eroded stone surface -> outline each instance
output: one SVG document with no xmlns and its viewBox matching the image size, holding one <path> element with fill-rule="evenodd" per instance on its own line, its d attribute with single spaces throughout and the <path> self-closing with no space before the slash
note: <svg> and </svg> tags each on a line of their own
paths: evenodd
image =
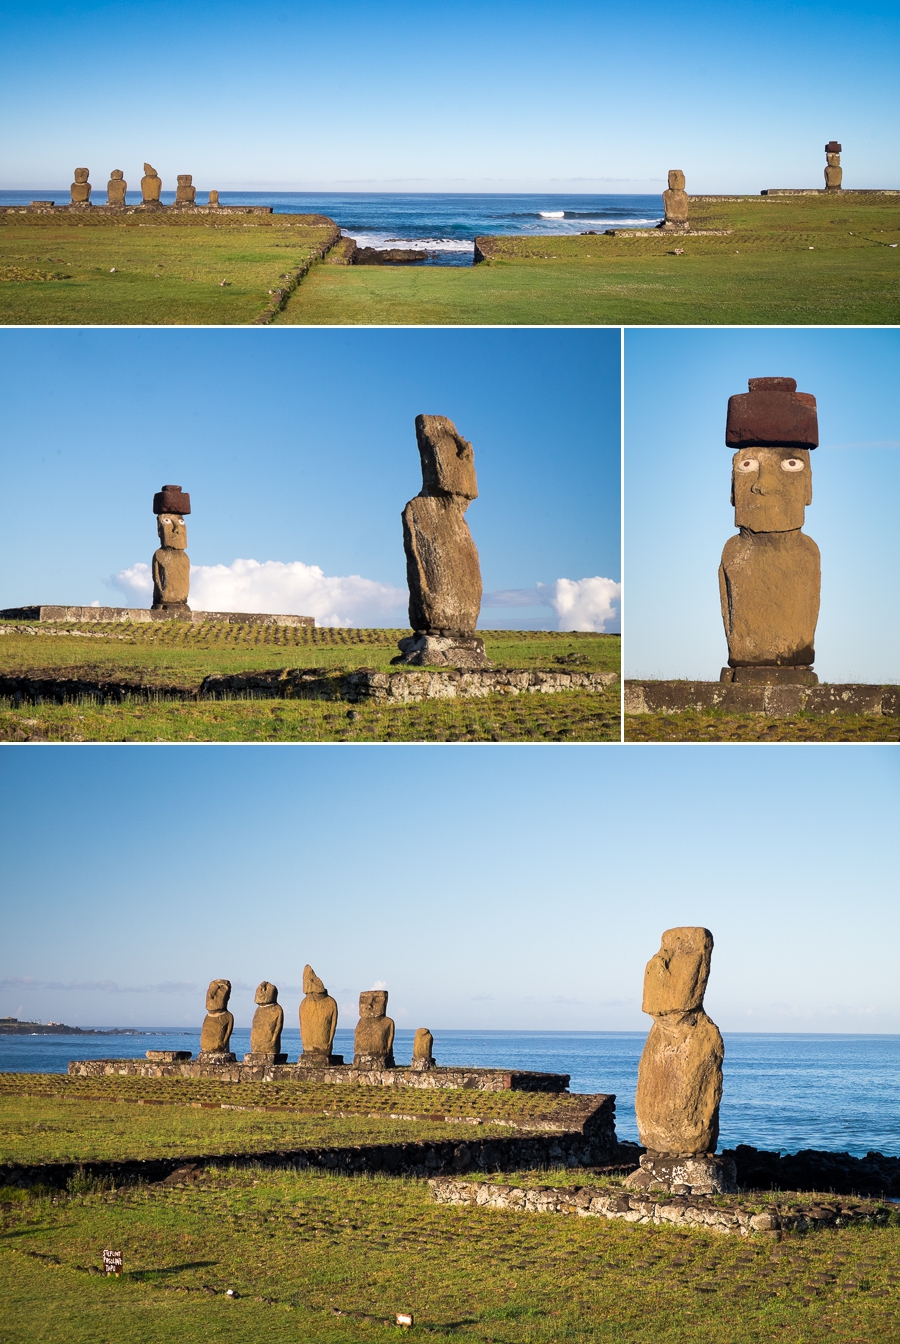
<svg viewBox="0 0 900 1344">
<path fill-rule="evenodd" d="M 433 1056 L 433 1035 L 428 1029 L 420 1028 L 415 1031 L 411 1068 L 421 1070 L 425 1070 L 435 1067 L 436 1062 Z"/>
<path fill-rule="evenodd" d="M 111 206 L 123 207 L 126 203 L 127 183 L 124 178 L 123 170 L 112 170 L 107 187 L 107 203 Z"/>
<path fill-rule="evenodd" d="M 142 203 L 146 205 L 159 205 L 162 183 L 154 168 L 150 164 L 144 163 L 144 175 L 141 180 Z"/>
<path fill-rule="evenodd" d="M 668 189 L 662 193 L 665 213 L 664 227 L 675 227 L 686 228 L 688 220 L 689 199 L 685 189 L 685 176 L 683 170 L 668 170 Z"/>
<path fill-rule="evenodd" d="M 354 1035 L 354 1069 L 381 1069 L 394 1067 L 393 1046 L 395 1027 L 394 1021 L 386 1016 L 388 990 L 370 990 L 361 993 L 359 999 L 360 1018 Z"/>
<path fill-rule="evenodd" d="M 254 1055 L 280 1055 L 284 1016 L 283 1009 L 277 1002 L 278 988 L 272 983 L 265 981 L 258 986 L 255 997 L 256 1008 L 251 1027 L 250 1051 Z"/>
<path fill-rule="evenodd" d="M 226 979 L 217 979 L 209 983 L 206 999 L 207 1014 L 201 1029 L 199 1062 L 203 1062 L 203 1056 L 224 1054 L 229 1052 L 230 1040 L 234 1025 L 234 1019 L 227 1007 L 231 992 L 231 982 Z"/>
<path fill-rule="evenodd" d="M 71 203 L 77 205 L 88 204 L 90 200 L 91 186 L 88 180 L 89 176 L 89 169 L 81 167 L 74 170 L 74 180 L 70 187 Z"/>
<path fill-rule="evenodd" d="M 175 205 L 191 205 L 195 204 L 196 194 L 196 189 L 192 184 L 192 175 L 188 174 L 182 174 L 177 176 L 177 181 L 175 201 Z"/>
<path fill-rule="evenodd" d="M 303 1051 L 300 1063 L 312 1065 L 328 1065 L 333 1058 L 332 1047 L 338 1020 L 338 1007 L 335 1000 L 329 996 L 322 980 L 316 975 L 311 966 L 306 964 L 303 974 L 303 987 L 305 996 L 300 1005 L 299 1016 Z"/>
</svg>

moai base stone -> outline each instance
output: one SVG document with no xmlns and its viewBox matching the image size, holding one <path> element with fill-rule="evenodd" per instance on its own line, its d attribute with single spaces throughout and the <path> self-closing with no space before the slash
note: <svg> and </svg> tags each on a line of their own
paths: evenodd
<svg viewBox="0 0 900 1344">
<path fill-rule="evenodd" d="M 234 1023 L 233 1016 L 227 1008 L 231 990 L 231 981 L 220 979 L 211 982 L 208 988 L 206 999 L 207 1015 L 201 1028 L 200 1051 L 197 1056 L 197 1062 L 205 1064 L 222 1064 L 236 1062 L 236 1056 L 229 1049 Z"/>
<path fill-rule="evenodd" d="M 256 1009 L 251 1027 L 250 1052 L 244 1055 L 244 1062 L 254 1064 L 283 1064 L 287 1062 L 287 1054 L 281 1052 L 281 1040 L 284 1018 L 284 1011 L 277 1001 L 277 987 L 269 982 L 263 982 L 258 986 L 255 996 Z"/>
<path fill-rule="evenodd" d="M 185 1062 L 191 1060 L 193 1054 L 189 1051 L 165 1050 L 149 1050 L 145 1052 L 145 1056 L 148 1060 L 163 1063 L 168 1063 Z"/>
<path fill-rule="evenodd" d="M 167 485 L 154 495 L 153 510 L 157 517 L 157 527 L 160 544 L 152 559 L 153 595 L 152 610 L 168 616 L 190 617 L 188 602 L 190 578 L 190 562 L 186 550 L 187 540 L 185 516 L 190 513 L 190 496 L 182 491 L 179 485 Z"/>
<path fill-rule="evenodd" d="M 820 559 L 817 544 L 802 532 L 806 506 L 812 499 L 810 450 L 819 444 L 815 397 L 797 392 L 795 379 L 776 377 L 749 379 L 749 392 L 729 398 L 725 443 L 737 449 L 733 458 L 731 500 L 739 533 L 725 544 L 719 571 L 720 600 L 728 647 L 728 663 L 719 680 L 773 684 L 817 685 L 818 680 L 812 669 L 820 593 Z"/>
<path fill-rule="evenodd" d="M 463 668 L 489 668 L 482 639 L 475 634 L 481 603 L 482 585 L 477 551 L 464 516 L 469 504 L 478 495 L 472 446 L 458 434 L 452 422 L 444 416 L 418 415 L 415 424 L 423 477 L 422 491 L 406 505 L 402 515 L 409 593 L 409 619 L 414 634 L 399 641 L 400 655 L 391 661 L 395 664 L 451 666 Z"/>
<path fill-rule="evenodd" d="M 826 159 L 826 167 L 824 171 L 826 191 L 836 192 L 842 190 L 842 172 L 840 156 L 842 148 L 841 144 L 836 141 L 830 141 L 825 145 Z"/>
<path fill-rule="evenodd" d="M 160 198 L 162 186 L 161 180 L 153 167 L 145 162 L 144 167 L 144 175 L 141 180 L 142 204 L 145 208 L 161 208 Z"/>
<path fill-rule="evenodd" d="M 196 189 L 192 184 L 192 175 L 188 174 L 177 175 L 177 183 L 175 201 L 175 206 L 191 206 L 195 204 L 196 193 Z"/>
<path fill-rule="evenodd" d="M 685 191 L 685 176 L 682 170 L 668 170 L 668 189 L 662 193 L 665 215 L 665 219 L 659 227 L 667 231 L 685 231 L 689 229 L 688 218 L 689 197 Z"/>
<path fill-rule="evenodd" d="M 329 1067 L 343 1065 L 343 1056 L 332 1054 L 332 1047 L 338 1019 L 338 1007 L 335 1000 L 329 995 L 321 979 L 316 974 L 308 963 L 303 971 L 303 988 L 305 996 L 300 1005 L 299 1014 L 302 1050 L 298 1063 L 308 1067 Z"/>
<path fill-rule="evenodd" d="M 682 926 L 663 933 L 660 950 L 646 966 L 642 1010 L 654 1018 L 640 1061 L 635 1104 L 640 1141 L 648 1151 L 640 1158 L 640 1168 L 625 1180 L 630 1188 L 668 1190 L 677 1193 L 726 1193 L 735 1189 L 734 1167 L 716 1155 L 724 1046 L 719 1031 L 703 1010 L 703 1000 L 709 974 L 713 939 L 708 929 Z"/>
<path fill-rule="evenodd" d="M 386 1014 L 388 990 L 372 990 L 360 993 L 359 1003 L 360 1019 L 355 1031 L 354 1044 L 354 1068 L 365 1070 L 381 1070 L 395 1067 L 393 1051 L 395 1024 Z"/>
<path fill-rule="evenodd" d="M 411 1065 L 412 1070 L 419 1071 L 429 1071 L 437 1066 L 433 1054 L 433 1035 L 428 1029 L 420 1028 L 415 1033 L 413 1045 L 413 1055 Z"/>
<path fill-rule="evenodd" d="M 86 206 L 90 204 L 91 186 L 88 180 L 89 176 L 89 168 L 75 168 L 74 173 L 74 181 L 70 186 L 71 204 L 77 206 Z"/>
<path fill-rule="evenodd" d="M 126 202 L 127 184 L 122 170 L 112 170 L 107 187 L 107 203 L 108 207 L 120 208 L 125 206 Z"/>
</svg>

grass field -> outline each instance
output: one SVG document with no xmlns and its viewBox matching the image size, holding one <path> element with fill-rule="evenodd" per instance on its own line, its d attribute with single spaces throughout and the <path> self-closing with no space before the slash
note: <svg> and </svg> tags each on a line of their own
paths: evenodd
<svg viewBox="0 0 900 1344">
<path fill-rule="evenodd" d="M 900 720 L 896 716 L 835 714 L 827 716 L 801 713 L 790 717 L 772 718 L 762 714 L 734 714 L 719 709 L 704 712 L 690 711 L 675 713 L 627 715 L 624 721 L 625 741 L 633 742 L 900 742 Z"/>
<path fill-rule="evenodd" d="M 848 1229 L 786 1236 L 782 1243 L 589 1219 L 530 1215 L 436 1205 L 424 1181 L 384 1177 L 352 1178 L 309 1172 L 291 1174 L 221 1168 L 184 1187 L 143 1187 L 49 1198 L 19 1190 L 0 1190 L 0 1340 L 16 1344 L 230 1344 L 237 1338 L 253 1344 L 340 1344 L 397 1339 L 396 1312 L 412 1312 L 415 1333 L 434 1339 L 468 1339 L 493 1344 L 558 1344 L 562 1341 L 601 1341 L 605 1344 L 822 1344 L 871 1344 L 896 1337 L 900 1229 Z M 122 1278 L 99 1274 L 103 1247 L 122 1250 Z"/>
<path fill-rule="evenodd" d="M 894 324 L 900 306 L 900 198 L 820 196 L 792 198 L 756 197 L 691 205 L 692 229 L 731 231 L 714 236 L 512 238 L 493 240 L 490 260 L 474 268 L 313 265 L 275 322 L 282 324 L 342 325 L 377 324 Z M 325 237 L 278 222 L 210 227 L 202 224 L 64 225 L 45 216 L 14 216 L 0 228 L 0 323 L 248 323 L 265 308 L 281 274 L 296 268 Z M 14 277 L 61 274 L 70 279 L 30 279 Z"/>
</svg>

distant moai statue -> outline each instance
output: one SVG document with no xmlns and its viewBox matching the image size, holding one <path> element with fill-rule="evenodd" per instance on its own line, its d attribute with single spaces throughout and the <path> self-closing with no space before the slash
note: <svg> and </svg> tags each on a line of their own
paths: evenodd
<svg viewBox="0 0 900 1344">
<path fill-rule="evenodd" d="M 166 485 L 153 496 L 153 511 L 157 518 L 157 527 L 160 545 L 154 554 L 152 562 L 153 594 L 152 610 L 164 612 L 174 615 L 187 614 L 190 610 L 187 603 L 190 578 L 190 562 L 186 551 L 187 539 L 185 516 L 191 513 L 190 496 L 182 491 L 180 485 Z"/>
<path fill-rule="evenodd" d="M 155 169 L 150 164 L 144 163 L 144 175 L 141 180 L 142 204 L 146 206 L 159 206 L 162 186 L 162 182 Z"/>
<path fill-rule="evenodd" d="M 725 544 L 719 571 L 720 599 L 728 646 L 728 667 L 722 670 L 720 680 L 816 685 L 818 680 L 812 669 L 820 593 L 820 558 L 817 544 L 802 532 L 806 506 L 812 501 L 810 450 L 818 445 L 816 397 L 796 391 L 796 381 L 790 377 L 750 378 L 749 392 L 729 398 L 725 442 L 736 450 L 733 460 L 731 500 L 739 533 Z"/>
<path fill-rule="evenodd" d="M 378 1070 L 394 1068 L 393 1044 L 395 1029 L 394 1021 L 386 1016 L 388 990 L 371 990 L 362 992 L 359 997 L 360 1019 L 355 1030 L 354 1045 L 354 1068 L 368 1070 Z"/>
<path fill-rule="evenodd" d="M 418 415 L 415 424 L 423 478 L 422 491 L 406 504 L 402 517 L 409 595 L 409 620 L 414 634 L 398 642 L 401 653 L 393 662 L 420 665 L 447 665 L 472 668 L 488 667 L 482 638 L 474 635 L 483 594 L 478 553 L 464 516 L 471 501 L 478 497 L 473 447 L 458 434 L 453 423 L 444 416 Z"/>
<path fill-rule="evenodd" d="M 328 993 L 321 979 L 316 974 L 308 963 L 304 968 L 303 977 L 304 998 L 300 1005 L 299 1014 L 302 1045 L 302 1054 L 298 1063 L 303 1065 L 325 1067 L 343 1064 L 343 1056 L 333 1055 L 332 1049 L 338 1018 L 338 1007 L 336 1002 Z"/>
<path fill-rule="evenodd" d="M 665 215 L 664 223 L 659 227 L 672 231 L 682 231 L 688 229 L 688 212 L 689 198 L 685 190 L 685 176 L 683 170 L 668 170 L 668 189 L 662 193 Z"/>
<path fill-rule="evenodd" d="M 234 1062 L 236 1057 L 230 1050 L 230 1040 L 234 1025 L 233 1016 L 227 1008 L 231 992 L 231 982 L 225 979 L 213 980 L 209 985 L 206 997 L 207 1014 L 201 1029 L 199 1063 L 223 1063 Z"/>
<path fill-rule="evenodd" d="M 826 167 L 824 171 L 826 191 L 838 191 L 842 189 L 842 172 L 840 156 L 843 148 L 839 142 L 832 140 L 825 145 L 826 160 Z"/>
<path fill-rule="evenodd" d="M 215 208 L 219 206 L 219 194 L 218 190 L 210 190 L 209 194 L 208 205 Z"/>
<path fill-rule="evenodd" d="M 196 189 L 192 184 L 192 175 L 188 174 L 182 174 L 177 176 L 177 183 L 175 201 L 175 205 L 195 205 Z"/>
<path fill-rule="evenodd" d="M 71 205 L 89 205 L 92 187 L 89 181 L 89 168 L 79 167 L 74 170 L 74 180 L 70 187 Z"/>
<path fill-rule="evenodd" d="M 437 1065 L 433 1055 L 433 1034 L 427 1029 L 421 1028 L 416 1030 L 413 1045 L 413 1054 L 411 1068 L 417 1071 L 429 1071 Z"/>
<path fill-rule="evenodd" d="M 107 187 L 107 205 L 115 207 L 123 207 L 126 203 L 127 183 L 124 179 L 123 170 L 113 169 Z"/>
<path fill-rule="evenodd" d="M 282 1064 L 287 1062 L 287 1054 L 281 1052 L 281 1040 L 284 1018 L 283 1008 L 277 1002 L 278 991 L 274 984 L 264 981 L 258 986 L 255 996 L 256 1009 L 251 1026 L 250 1053 L 244 1055 L 244 1062 L 262 1064 Z"/>
<path fill-rule="evenodd" d="M 632 1188 L 702 1194 L 724 1193 L 737 1189 L 733 1160 L 714 1155 L 718 1139 L 724 1046 L 718 1029 L 702 1008 L 710 970 L 713 936 L 706 928 L 680 927 L 663 932 L 660 949 L 646 966 L 642 1010 L 654 1019 L 640 1060 L 635 1105 L 640 1141 L 648 1150 L 640 1159 L 640 1169 L 626 1178 Z"/>
</svg>

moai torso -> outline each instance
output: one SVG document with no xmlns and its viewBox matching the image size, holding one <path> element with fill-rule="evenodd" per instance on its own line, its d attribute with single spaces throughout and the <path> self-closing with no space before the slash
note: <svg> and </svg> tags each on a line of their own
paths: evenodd
<svg viewBox="0 0 900 1344">
<path fill-rule="evenodd" d="M 818 442 L 815 398 L 797 391 L 793 378 L 751 379 L 749 393 L 730 398 L 725 442 L 737 447 L 732 464 L 732 497 L 739 534 L 726 542 L 719 571 L 720 600 L 728 647 L 728 662 L 735 680 L 811 679 L 820 589 L 819 547 L 801 531 L 807 505 L 812 499 L 810 451 Z M 763 669 L 791 669 L 780 675 Z"/>
<path fill-rule="evenodd" d="M 841 189 L 842 179 L 842 172 L 840 156 L 842 147 L 838 141 L 832 141 L 825 145 L 826 158 L 825 179 L 826 191 L 836 191 Z"/>
<path fill-rule="evenodd" d="M 671 226 L 686 227 L 688 219 L 688 207 L 689 199 L 685 190 L 685 176 L 682 170 L 668 170 L 668 189 L 662 193 L 665 212 L 665 226 Z"/>
<path fill-rule="evenodd" d="M 299 1015 L 303 1054 L 303 1059 L 312 1062 L 328 1064 L 331 1058 L 333 1042 L 338 1020 L 338 1007 L 335 1000 L 329 995 L 323 983 L 308 964 L 304 969 L 303 980 L 304 998 L 300 1003 Z"/>
<path fill-rule="evenodd" d="M 359 1000 L 360 1019 L 356 1028 L 354 1040 L 354 1067 L 362 1069 L 381 1069 L 394 1067 L 393 1046 L 395 1023 L 385 1015 L 389 993 L 385 990 L 374 990 L 361 993 Z"/>
<path fill-rule="evenodd" d="M 90 203 L 91 187 L 89 181 L 89 168 L 75 168 L 74 173 L 74 181 L 70 186 L 71 198 L 71 203 L 75 205 L 85 205 Z"/>
<path fill-rule="evenodd" d="M 208 203 L 209 207 L 219 207 L 219 192 L 216 190 L 210 190 L 209 194 Z"/>
<path fill-rule="evenodd" d="M 124 179 L 123 170 L 112 170 L 107 189 L 107 205 L 120 207 L 126 204 L 127 183 Z"/>
<path fill-rule="evenodd" d="M 227 980 L 221 979 L 210 982 L 206 998 L 207 1015 L 201 1028 L 200 1047 L 201 1053 L 222 1054 L 229 1053 L 231 1036 L 234 1024 L 233 1016 L 227 1009 L 231 991 L 231 983 Z"/>
<path fill-rule="evenodd" d="M 150 164 L 144 163 L 144 175 L 141 180 L 142 203 L 146 205 L 159 205 L 162 183 L 154 168 Z"/>
<path fill-rule="evenodd" d="M 190 562 L 186 550 L 187 541 L 185 515 L 190 513 L 190 497 L 177 486 L 166 486 L 154 496 L 154 512 L 157 516 L 157 526 L 160 546 L 154 554 L 152 562 L 153 592 L 153 610 L 189 611 L 187 604 L 190 579 Z"/>
<path fill-rule="evenodd" d="M 435 1067 L 435 1061 L 433 1055 L 433 1035 L 428 1029 L 420 1028 L 415 1031 L 413 1046 L 412 1068 L 416 1070 L 427 1070 Z"/>
<path fill-rule="evenodd" d="M 283 1008 L 277 1002 L 277 987 L 269 982 L 263 982 L 258 986 L 255 996 L 256 1008 L 251 1027 L 250 1052 L 256 1055 L 270 1055 L 275 1056 L 281 1054 L 281 1040 L 284 1018 Z"/>
<path fill-rule="evenodd" d="M 192 184 L 192 175 L 188 174 L 177 175 L 177 182 L 175 202 L 176 205 L 195 205 L 196 189 Z"/>
</svg>

